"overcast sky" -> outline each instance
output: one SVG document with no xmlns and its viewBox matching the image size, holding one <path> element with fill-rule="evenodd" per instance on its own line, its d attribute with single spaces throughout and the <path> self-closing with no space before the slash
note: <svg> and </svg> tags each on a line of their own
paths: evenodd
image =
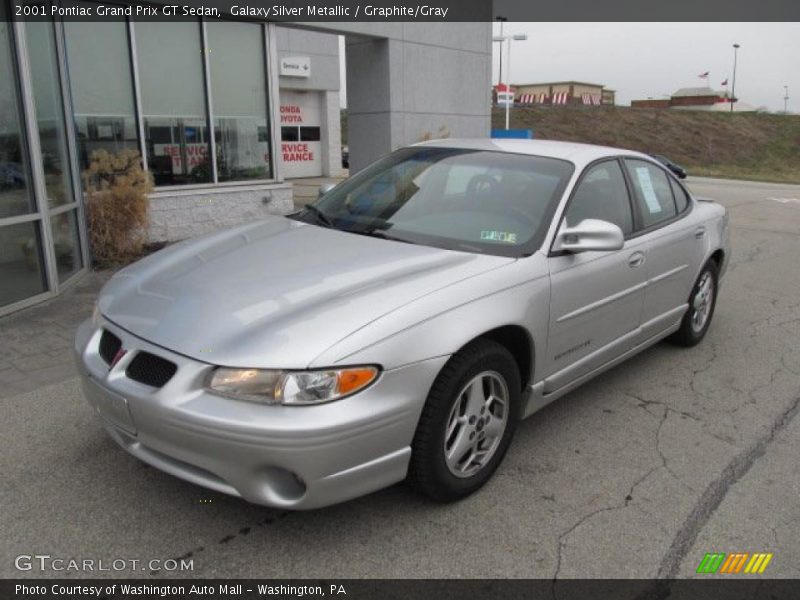
<svg viewBox="0 0 800 600">
<path fill-rule="evenodd" d="M 519 83 L 573 80 L 603 84 L 617 91 L 616 104 L 627 105 L 633 99 L 660 98 L 682 87 L 698 87 L 706 83 L 696 75 L 710 70 L 709 86 L 722 90 L 721 82 L 728 78 L 732 82 L 734 42 L 740 44 L 736 74 L 736 96 L 755 107 L 765 106 L 770 110 L 783 110 L 784 84 L 789 86 L 789 111 L 800 112 L 800 23 L 504 23 L 504 33 L 526 33 L 529 40 L 512 42 L 511 63 L 511 83 Z M 493 85 L 498 82 L 499 43 L 494 43 Z M 495 34 L 499 33 L 499 25 L 495 24 Z"/>
<path fill-rule="evenodd" d="M 733 59 L 733 43 L 739 43 L 736 85 L 737 96 L 744 102 L 774 111 L 783 111 L 784 84 L 789 86 L 789 112 L 800 112 L 800 23 L 505 23 L 505 33 L 526 33 L 529 40 L 513 42 L 511 71 L 513 83 L 528 83 L 573 80 L 603 84 L 617 91 L 616 104 L 628 105 L 632 99 L 662 98 L 683 87 L 699 87 L 707 84 L 697 75 L 709 71 L 708 85 L 715 89 L 724 89 L 720 84 L 727 78 L 732 85 Z M 344 37 L 340 41 L 342 79 L 341 104 L 346 107 L 344 68 Z M 499 44 L 495 42 L 492 84 L 498 83 Z M 494 24 L 495 35 L 499 33 L 499 24 Z"/>
</svg>

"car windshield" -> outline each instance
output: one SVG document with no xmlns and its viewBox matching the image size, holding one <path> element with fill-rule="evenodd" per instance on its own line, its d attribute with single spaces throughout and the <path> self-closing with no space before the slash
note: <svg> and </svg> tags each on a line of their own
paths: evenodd
<svg viewBox="0 0 800 600">
<path fill-rule="evenodd" d="M 353 233 L 448 249 L 516 257 L 532 253 L 539 248 L 560 198 L 574 169 L 571 163 L 557 159 L 492 151 L 429 147 L 404 148 L 385 157 L 341 183 L 316 202 L 292 217 L 296 219 Z"/>
</svg>

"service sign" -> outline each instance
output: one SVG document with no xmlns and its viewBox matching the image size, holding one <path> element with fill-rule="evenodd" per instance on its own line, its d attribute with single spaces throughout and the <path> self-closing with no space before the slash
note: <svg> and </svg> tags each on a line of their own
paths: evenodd
<svg viewBox="0 0 800 600">
<path fill-rule="evenodd" d="M 280 60 L 279 74 L 282 76 L 299 77 L 307 78 L 310 77 L 310 57 L 285 57 Z"/>
<path fill-rule="evenodd" d="M 316 92 L 301 92 L 282 89 L 280 93 L 281 102 L 280 107 L 281 154 L 284 170 L 284 175 L 288 178 L 322 176 L 322 140 L 321 121 L 322 101 L 321 94 Z"/>
</svg>

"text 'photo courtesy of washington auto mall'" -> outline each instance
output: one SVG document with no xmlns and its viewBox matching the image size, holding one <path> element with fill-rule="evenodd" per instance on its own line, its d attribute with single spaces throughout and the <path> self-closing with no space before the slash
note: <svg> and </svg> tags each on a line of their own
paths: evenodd
<svg viewBox="0 0 800 600">
<path fill-rule="evenodd" d="M 3 440 L 0 527 L 0 598 L 292 598 L 314 596 L 361 598 L 793 598 L 800 578 L 800 266 L 800 4 L 673 0 L 667 4 L 442 0 L 427 4 L 351 0 L 307 2 L 0 0 L 0 434 Z"/>
</svg>

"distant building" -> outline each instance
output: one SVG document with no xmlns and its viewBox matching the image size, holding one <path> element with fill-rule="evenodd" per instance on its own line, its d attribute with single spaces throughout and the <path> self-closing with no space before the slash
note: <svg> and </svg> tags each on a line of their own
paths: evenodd
<svg viewBox="0 0 800 600">
<path fill-rule="evenodd" d="M 752 112 L 757 109 L 751 105 L 732 98 L 727 90 L 717 91 L 709 87 L 689 87 L 679 89 L 668 98 L 656 99 L 635 100 L 631 101 L 631 107 L 638 108 L 647 108 L 710 111 L 731 111 L 731 102 L 734 102 L 734 112 Z"/>
<path fill-rule="evenodd" d="M 533 83 L 518 84 L 514 86 L 515 98 L 515 104 L 520 105 L 542 104 L 549 105 L 562 105 L 613 106 L 615 102 L 615 91 L 600 84 L 572 81 L 563 81 L 561 82 Z"/>
</svg>

